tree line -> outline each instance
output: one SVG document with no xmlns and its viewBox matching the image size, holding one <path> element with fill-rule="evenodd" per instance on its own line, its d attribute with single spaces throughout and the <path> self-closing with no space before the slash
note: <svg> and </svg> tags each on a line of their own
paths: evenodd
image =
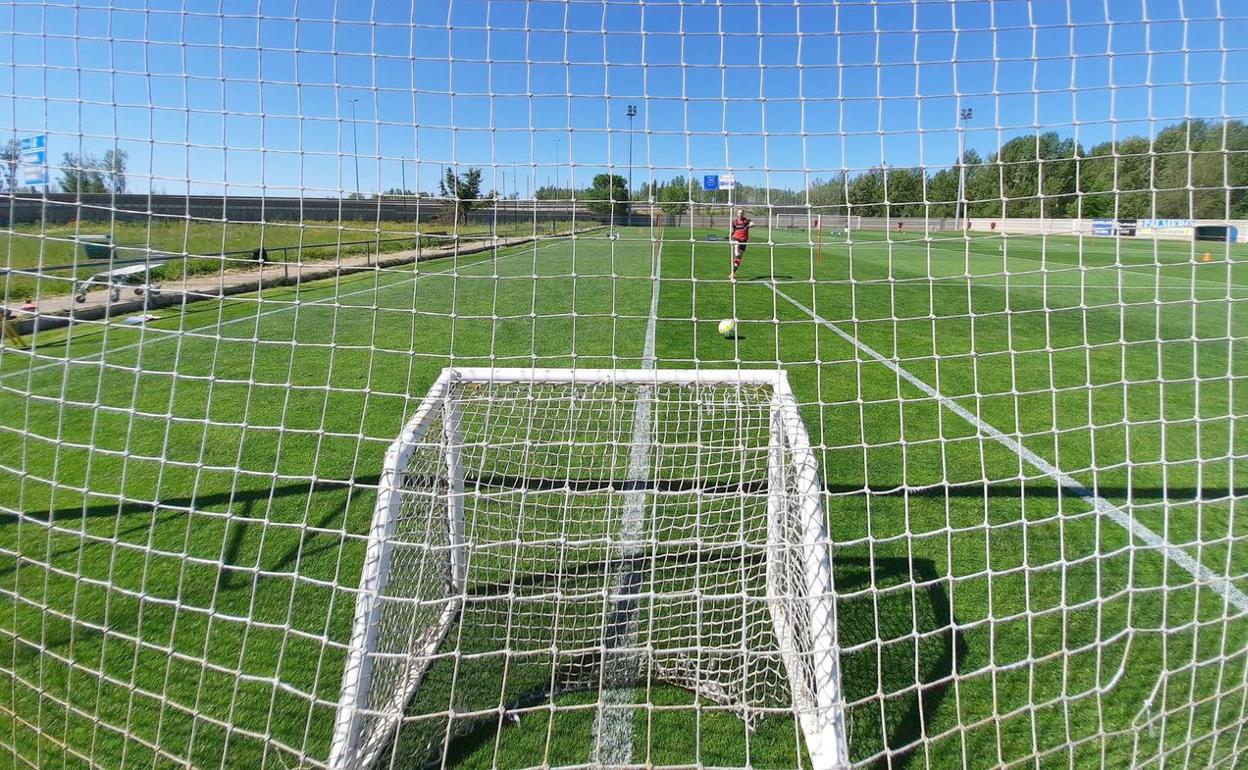
<svg viewBox="0 0 1248 770">
<path fill-rule="evenodd" d="M 919 168 L 877 168 L 849 177 L 843 175 L 810 186 L 810 204 L 843 208 L 851 213 L 871 217 L 956 217 L 960 172 L 965 172 L 965 195 L 969 217 L 1122 218 L 1184 218 L 1211 219 L 1248 217 L 1248 125 L 1236 119 L 1223 122 L 1191 120 L 1164 129 L 1151 141 L 1142 136 L 1104 142 L 1087 149 L 1053 131 L 1011 139 L 985 158 L 970 149 L 963 156 L 964 170 L 955 165 L 930 174 Z"/>
<path fill-rule="evenodd" d="M 127 189 L 126 168 L 128 156 L 125 150 L 109 149 L 101 159 L 89 154 L 65 153 L 61 159 L 59 183 L 62 191 L 69 193 L 125 193 Z"/>
<path fill-rule="evenodd" d="M 56 182 L 63 193 L 125 193 L 127 189 L 127 173 L 128 153 L 121 149 L 109 149 L 101 159 L 90 153 L 64 153 L 56 170 L 60 173 Z M 19 179 L 21 160 L 20 143 L 14 138 L 0 145 L 0 187 L 6 192 L 15 192 L 22 188 Z"/>
<path fill-rule="evenodd" d="M 737 184 L 733 199 L 746 205 L 815 206 L 831 214 L 850 214 L 868 217 L 957 217 L 960 179 L 964 173 L 968 215 L 973 217 L 1118 218 L 1248 218 L 1248 125 L 1239 120 L 1214 121 L 1193 119 L 1164 128 L 1153 140 L 1138 136 L 1103 142 L 1086 149 L 1072 138 L 1049 132 L 1013 138 L 985 157 L 973 149 L 965 151 L 961 162 L 935 171 L 919 167 L 882 167 L 815 180 L 804 190 Z M 678 176 L 665 182 L 648 182 L 631 196 L 634 201 L 656 202 L 667 215 L 685 214 L 690 204 L 727 204 L 727 192 L 702 190 L 699 180 Z M 622 176 L 611 185 L 604 182 L 608 175 L 598 175 L 591 187 L 576 191 L 575 197 L 591 206 L 626 214 L 629 196 Z M 574 196 L 571 188 L 542 187 L 536 193 L 540 200 L 569 200 Z M 609 189 L 616 202 L 607 202 Z"/>
</svg>

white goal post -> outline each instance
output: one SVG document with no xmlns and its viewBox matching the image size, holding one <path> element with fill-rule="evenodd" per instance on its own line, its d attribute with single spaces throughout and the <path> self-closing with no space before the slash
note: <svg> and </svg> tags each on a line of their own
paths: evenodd
<svg viewBox="0 0 1248 770">
<path fill-rule="evenodd" d="M 748 725 L 775 712 L 798 719 L 812 766 L 818 770 L 849 766 L 835 627 L 832 578 L 818 467 L 784 371 L 447 368 L 442 372 L 385 457 L 356 605 L 329 763 L 330 768 L 373 767 L 407 729 L 426 737 L 403 743 L 427 752 L 456 731 L 447 720 L 471 714 L 470 693 L 438 692 L 422 703 L 420 692 L 437 668 L 495 667 L 502 671 L 504 698 L 517 719 L 530 707 L 558 708 L 561 693 L 596 690 L 600 711 L 607 683 L 651 679 L 677 685 L 738 714 Z M 649 465 L 634 479 L 628 469 L 634 420 L 651 419 Z M 627 496 L 644 495 L 643 522 L 621 523 Z M 504 645 L 469 637 L 500 623 L 509 629 Z M 535 690 L 506 680 L 526 680 L 525 666 L 548 684 Z M 611 632 L 622 623 L 632 623 L 634 639 Z"/>
</svg>

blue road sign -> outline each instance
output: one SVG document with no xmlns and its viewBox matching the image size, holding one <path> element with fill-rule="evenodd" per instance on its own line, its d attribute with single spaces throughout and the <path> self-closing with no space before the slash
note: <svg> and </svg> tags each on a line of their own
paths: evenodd
<svg viewBox="0 0 1248 770">
<path fill-rule="evenodd" d="M 46 153 L 42 150 L 37 152 L 23 153 L 21 159 L 22 165 L 21 184 L 25 186 L 46 185 L 48 181 L 48 174 L 46 162 Z"/>
<path fill-rule="evenodd" d="M 704 175 L 703 180 L 703 186 L 705 191 L 717 191 L 719 188 L 719 175 Z"/>
<path fill-rule="evenodd" d="M 21 185 L 30 187 L 43 185 L 47 185 L 49 180 L 46 151 L 46 134 L 22 138 L 20 144 Z"/>
</svg>

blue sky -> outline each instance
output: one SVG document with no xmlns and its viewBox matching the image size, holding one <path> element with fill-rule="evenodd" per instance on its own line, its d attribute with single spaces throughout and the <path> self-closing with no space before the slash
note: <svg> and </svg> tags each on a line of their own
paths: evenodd
<svg viewBox="0 0 1248 770">
<path fill-rule="evenodd" d="M 1244 3 L 1212 0 L 890 0 L 837 3 L 783 0 L 647 2 L 636 0 L 383 0 L 84 0 L 76 5 L 21 2 L 0 11 L 0 120 L 17 137 L 46 132 L 53 163 L 65 152 L 102 153 L 114 145 L 128 151 L 133 192 L 335 195 L 357 189 L 374 191 L 402 185 L 431 191 L 444 165 L 485 167 L 486 184 L 510 192 L 573 177 L 579 187 L 609 166 L 627 176 L 629 145 L 627 104 L 639 107 L 633 134 L 634 182 L 733 170 L 743 182 L 787 187 L 877 165 L 942 167 L 956 161 L 958 108 L 972 107 L 966 144 L 986 154 L 1008 138 L 1054 129 L 1089 146 L 1113 137 L 1148 134 L 1185 117 L 1243 117 L 1248 110 Z"/>
</svg>

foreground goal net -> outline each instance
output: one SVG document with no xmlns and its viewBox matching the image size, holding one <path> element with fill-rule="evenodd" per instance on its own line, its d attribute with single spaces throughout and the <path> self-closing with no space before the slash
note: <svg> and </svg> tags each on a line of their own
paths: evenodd
<svg viewBox="0 0 1248 770">
<path fill-rule="evenodd" d="M 0 770 L 843 770 L 1248 769 L 1248 0 L 24 0 L 0 3 Z"/>
<path fill-rule="evenodd" d="M 611 743 L 645 704 L 634 695 L 651 681 L 680 685 L 705 698 L 704 708 L 729 710 L 749 725 L 774 713 L 797 717 L 814 769 L 843 768 L 848 762 L 835 639 L 830 562 L 816 461 L 784 373 L 742 371 L 446 369 L 387 454 L 365 561 L 329 766 L 337 768 L 371 767 L 397 743 L 406 755 L 437 760 L 447 734 L 470 732 L 476 721 L 523 720 L 533 711 L 555 720 L 560 710 L 591 710 L 600 727 L 593 759 L 608 764 L 629 763 Z M 562 705 L 563 695 L 590 692 L 589 703 Z"/>
</svg>

